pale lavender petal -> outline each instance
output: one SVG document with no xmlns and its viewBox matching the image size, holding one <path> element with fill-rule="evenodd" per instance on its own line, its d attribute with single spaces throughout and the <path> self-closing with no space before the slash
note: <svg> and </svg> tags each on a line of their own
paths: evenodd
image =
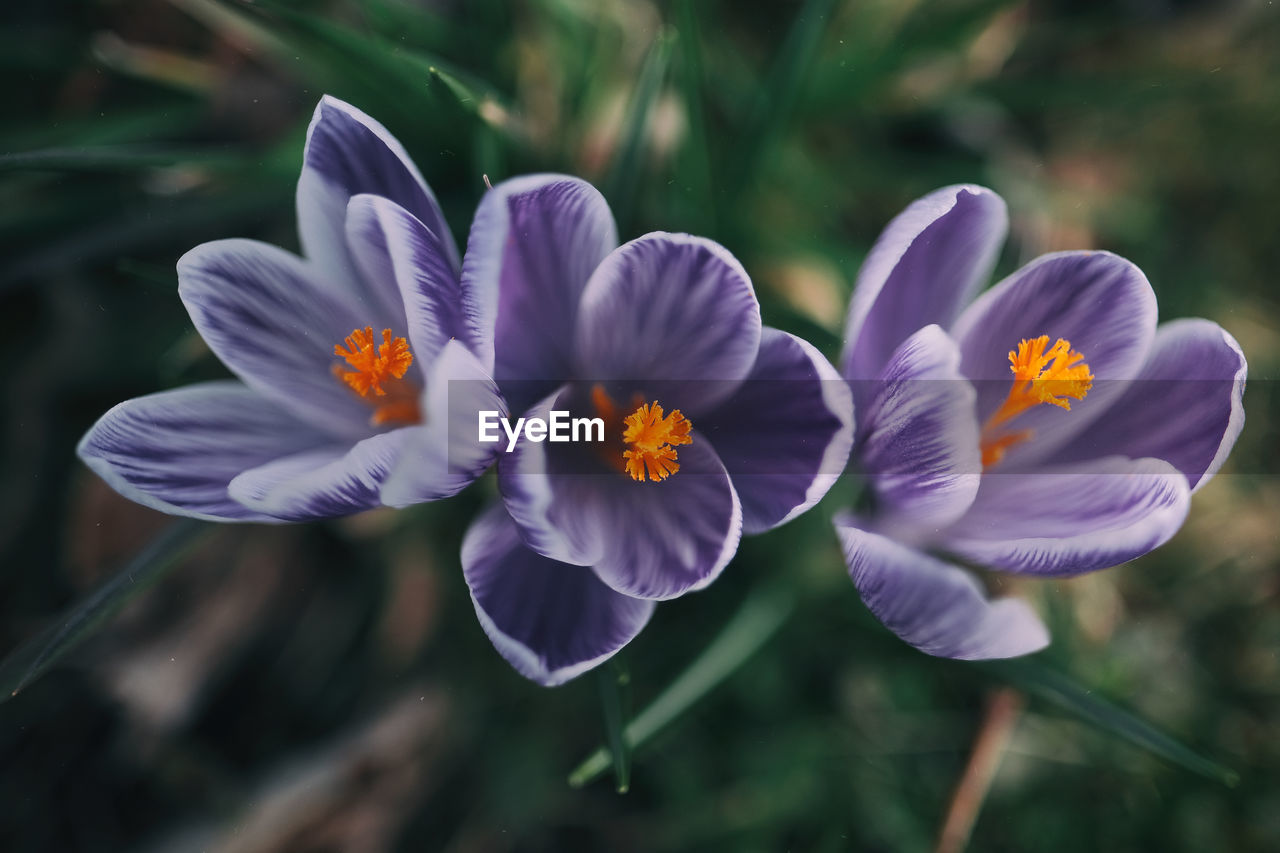
<svg viewBox="0 0 1280 853">
<path fill-rule="evenodd" d="M 891 357 L 861 415 L 858 457 L 865 472 L 869 473 L 885 517 L 880 522 L 911 539 L 927 539 L 962 516 L 972 503 L 977 492 L 982 471 L 979 431 L 975 411 L 975 390 L 959 373 L 960 355 L 955 344 L 939 326 L 930 325 L 908 338 Z"/>
<path fill-rule="evenodd" d="M 246 471 L 233 479 L 228 486 L 231 497 L 253 510 L 291 521 L 297 521 L 344 516 L 379 506 L 381 486 L 400 457 L 400 451 L 413 428 L 409 427 L 375 435 L 358 442 L 352 447 L 327 448 L 295 454 Z"/>
<path fill-rule="evenodd" d="M 499 489 L 527 545 L 547 557 L 579 565 L 591 565 L 604 582 L 619 592 L 641 598 L 666 599 L 706 586 L 718 576 L 736 551 L 742 528 L 741 504 L 724 467 L 706 438 L 695 431 L 692 444 L 678 448 L 680 470 L 662 482 L 635 482 L 621 470 L 621 456 L 616 467 L 608 465 L 596 450 L 576 445 L 520 440 L 512 452 L 500 454 L 498 462 Z M 546 418 L 551 407 L 564 408 L 560 392 L 531 409 L 525 416 Z"/>
<path fill-rule="evenodd" d="M 848 388 L 829 362 L 809 342 L 767 326 L 762 333 L 759 355 L 749 375 L 730 398 L 697 425 L 722 459 L 742 503 L 744 533 L 757 533 L 775 527 L 808 510 L 821 499 L 844 471 L 852 442 L 853 410 Z"/>
<path fill-rule="evenodd" d="M 1186 476 L 1193 492 L 1205 484 L 1221 467 L 1244 426 L 1243 394 L 1247 373 L 1246 358 L 1234 338 L 1217 324 L 1203 319 L 1182 319 L 1163 324 L 1157 330 L 1152 352 L 1140 375 L 1090 429 L 1081 434 L 1054 457 L 1054 463 L 1082 460 L 1117 454 L 1133 458 L 1152 457 L 1167 460 Z"/>
<path fill-rule="evenodd" d="M 422 402 L 424 424 L 410 430 L 398 464 L 382 488 L 381 500 L 388 505 L 401 507 L 454 495 L 479 477 L 492 463 L 500 448 L 498 443 L 484 443 L 479 440 L 479 416 L 484 411 L 495 412 L 498 417 L 507 417 L 508 410 L 493 380 L 467 348 L 459 341 L 448 342 L 433 365 Z"/>
<path fill-rule="evenodd" d="M 846 349 L 842 365 L 845 377 L 854 380 L 876 379 L 892 354 L 906 338 L 924 325 L 937 324 L 948 328 L 979 286 L 989 278 L 1007 231 L 1007 211 L 1003 200 L 991 190 L 971 184 L 944 187 L 912 203 L 885 228 L 860 269 L 846 325 Z"/>
<path fill-rule="evenodd" d="M 463 281 L 486 304 L 496 306 L 496 349 L 490 355 L 496 380 L 511 397 L 512 410 L 521 411 L 570 378 L 573 335 L 583 287 L 603 258 L 617 246 L 616 226 L 604 198 L 589 183 L 562 175 L 531 175 L 503 182 L 485 195 L 475 215 L 464 260 Z"/>
<path fill-rule="evenodd" d="M 599 580 L 591 568 L 562 563 L 543 557 L 523 545 L 516 528 L 501 505 L 492 506 L 470 526 L 462 546 L 463 569 L 481 625 L 501 655 L 522 675 L 546 687 L 561 684 L 603 663 L 633 639 L 648 622 L 655 603 L 617 593 Z"/>
<path fill-rule="evenodd" d="M 1069 576 L 1114 566 L 1143 555 L 1168 541 L 1179 529 L 1188 511 L 1190 492 L 1185 476 L 1163 459 L 1110 457 L 1082 463 L 1045 468 L 1033 473 L 1011 474 L 989 473 L 984 476 L 977 496 L 967 515 L 945 533 L 945 545 L 950 551 L 979 564 L 1014 572 L 1052 576 Z"/>
<path fill-rule="evenodd" d="M 729 396 L 754 365 L 762 332 L 759 307 L 747 272 L 727 250 L 712 241 L 681 234 L 652 233 L 626 244 L 604 259 L 584 289 L 576 330 L 576 378 L 602 380 L 639 380 L 662 383 L 673 397 L 691 399 L 680 407 L 693 417 Z M 698 387 L 692 393 L 682 395 L 675 385 L 688 380 Z"/>
<path fill-rule="evenodd" d="M 1008 423 L 1010 430 L 1032 430 L 1035 438 L 1013 447 L 1000 464 L 1006 471 L 1044 459 L 1100 416 L 1124 389 L 1124 381 L 1137 377 L 1149 353 L 1156 326 L 1156 298 L 1143 272 L 1129 261 L 1107 252 L 1065 252 L 1041 256 L 980 296 L 961 316 L 951 334 L 962 350 L 961 371 L 977 385 L 979 422 L 985 422 L 1007 397 L 1013 379 L 1008 355 L 1022 340 L 1047 335 L 1051 344 L 1060 337 L 1070 342 L 1073 349 L 1082 353 L 1095 378 L 1094 386 L 1083 401 L 1072 400 L 1070 412 L 1052 405 L 1038 405 Z"/>
<path fill-rule="evenodd" d="M 352 197 L 348 210 L 347 235 L 355 259 L 366 277 L 395 283 L 396 303 L 406 318 L 405 325 L 395 330 L 397 334 L 406 331 L 417 366 L 425 378 L 437 356 L 449 340 L 458 339 L 474 352 L 492 344 L 492 331 L 482 327 L 482 312 L 462 286 L 457 272 L 452 268 L 437 236 L 408 211 L 386 198 L 369 195 Z"/>
<path fill-rule="evenodd" d="M 317 106 L 307 134 L 302 173 L 298 183 L 296 201 L 300 237 L 304 254 L 325 273 L 325 282 L 359 296 L 361 301 L 378 305 L 394 301 L 394 282 L 364 278 L 354 266 L 345 237 L 345 221 L 349 198 L 364 193 L 384 196 L 409 211 L 438 237 L 451 269 L 458 270 L 457 248 L 434 196 L 401 144 L 379 122 L 347 103 L 325 95 Z"/>
<path fill-rule="evenodd" d="M 333 348 L 357 327 L 380 327 L 384 318 L 363 316 L 356 308 L 317 286 L 314 267 L 282 249 L 255 241 L 235 239 L 205 243 L 187 252 L 178 262 L 179 294 L 198 332 L 221 361 L 254 390 L 317 427 L 351 440 L 369 433 L 370 408 L 331 371 L 337 360 Z"/>
<path fill-rule="evenodd" d="M 927 654 L 948 658 L 974 660 L 1017 657 L 1038 651 L 1049 644 L 1048 632 L 1029 604 L 1011 597 L 988 602 L 979 584 L 968 572 L 887 538 L 857 527 L 851 518 L 836 520 L 836 528 L 852 578 L 867 608 L 887 627 L 906 642 Z"/>
<path fill-rule="evenodd" d="M 271 516 L 248 508 L 228 496 L 228 483 L 242 472 L 277 458 L 331 443 L 331 439 L 300 422 L 296 417 L 240 383 L 223 380 L 157 393 L 120 403 L 101 417 L 82 439 L 77 450 L 81 459 L 119 493 L 134 501 L 163 512 L 214 521 L 277 521 Z"/>
</svg>

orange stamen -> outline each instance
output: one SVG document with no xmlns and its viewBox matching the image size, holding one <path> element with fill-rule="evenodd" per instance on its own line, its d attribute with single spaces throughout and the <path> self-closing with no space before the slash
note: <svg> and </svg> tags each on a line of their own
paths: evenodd
<svg viewBox="0 0 1280 853">
<path fill-rule="evenodd" d="M 345 347 L 341 344 L 335 345 L 334 354 L 342 358 L 353 370 L 345 370 L 341 365 L 334 365 L 333 371 L 336 376 L 362 397 L 391 397 L 383 402 L 368 401 L 375 406 L 370 424 L 377 426 L 392 422 L 405 423 L 416 423 L 420 421 L 416 389 L 401 381 L 414 360 L 405 337 L 393 337 L 391 329 L 382 329 L 382 342 L 376 346 L 372 326 L 367 326 L 363 329 L 355 329 L 345 340 Z"/>
<path fill-rule="evenodd" d="M 1034 406 L 1047 403 L 1070 411 L 1070 399 L 1083 400 L 1092 386 L 1093 376 L 1081 353 L 1072 350 L 1068 341 L 1059 337 L 1052 347 L 1048 346 L 1049 336 L 1043 335 L 1033 339 L 1021 339 L 1016 351 L 1008 352 L 1014 379 L 1009 394 L 998 410 L 988 418 L 982 429 L 981 446 L 983 467 L 988 468 L 1001 461 L 1009 448 L 1033 438 L 1033 430 L 1003 432 L 1000 427 Z"/>
<path fill-rule="evenodd" d="M 678 409 L 665 416 L 662 406 L 655 401 L 651 404 L 643 403 L 631 414 L 624 419 L 625 429 L 623 435 L 624 442 L 632 447 L 623 453 L 627 473 L 637 481 L 651 480 L 661 481 L 680 470 L 675 445 L 692 444 L 691 430 L 692 424 Z"/>
</svg>

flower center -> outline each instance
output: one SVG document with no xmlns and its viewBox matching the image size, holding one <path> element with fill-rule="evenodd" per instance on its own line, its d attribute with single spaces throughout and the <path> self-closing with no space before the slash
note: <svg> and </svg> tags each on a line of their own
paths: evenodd
<svg viewBox="0 0 1280 853">
<path fill-rule="evenodd" d="M 680 470 L 675 445 L 692 444 L 690 433 L 693 424 L 677 409 L 664 417 L 664 409 L 655 400 L 652 404 L 643 403 L 631 414 L 624 419 L 625 427 L 622 440 L 631 447 L 623 453 L 627 473 L 637 481 L 645 481 L 647 472 L 648 479 L 655 481 L 663 480 Z"/>
<path fill-rule="evenodd" d="M 344 359 L 350 370 L 336 364 L 332 367 L 334 375 L 374 407 L 370 423 L 375 426 L 391 423 L 411 424 L 421 422 L 417 389 L 403 378 L 414 360 L 405 337 L 393 337 L 391 329 L 382 329 L 382 343 L 375 345 L 372 326 L 367 326 L 363 329 L 355 329 L 345 340 L 345 348 L 341 343 L 334 346 L 334 354 Z"/>
<path fill-rule="evenodd" d="M 1093 376 L 1081 353 L 1072 350 L 1069 342 L 1059 337 L 1051 348 L 1047 334 L 1030 340 L 1022 339 L 1016 350 L 1008 353 L 1014 379 L 1009 394 L 1000 407 L 987 420 L 983 426 L 981 437 L 982 462 L 985 469 L 999 463 L 1009 448 L 1033 438 L 1033 430 L 1006 431 L 1003 426 L 1027 410 L 1045 402 L 1070 411 L 1070 399 L 1083 400 L 1092 386 Z"/>
</svg>

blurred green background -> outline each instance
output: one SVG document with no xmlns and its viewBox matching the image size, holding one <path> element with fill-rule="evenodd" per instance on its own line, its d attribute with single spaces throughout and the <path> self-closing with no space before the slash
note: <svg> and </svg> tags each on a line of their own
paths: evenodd
<svg viewBox="0 0 1280 853">
<path fill-rule="evenodd" d="M 1271 2 L 1024 2 L 488 0 L 52 0 L 5 4 L 0 31 L 0 315 L 4 405 L 0 413 L 0 654 L 20 646 L 125 565 L 171 521 L 117 497 L 74 459 L 74 443 L 100 413 L 127 397 L 225 374 L 193 331 L 175 293 L 174 260 L 200 241 L 247 235 L 296 249 L 293 196 L 306 124 L 321 93 L 339 95 L 382 121 L 406 144 L 461 236 L 489 178 L 553 169 L 592 179 L 612 202 L 624 240 L 653 229 L 693 231 L 722 241 L 752 271 L 767 322 L 803 334 L 834 358 L 852 278 L 880 227 L 910 200 L 946 182 L 984 182 L 1009 200 L 1013 231 L 998 274 L 1046 250 L 1100 247 L 1128 256 L 1148 273 L 1166 318 L 1207 315 L 1237 336 L 1249 358 L 1248 425 L 1224 474 L 1196 496 L 1188 524 L 1171 544 L 1134 564 L 1070 581 L 1019 585 L 1051 622 L 1054 645 L 1021 668 L 982 667 L 929 659 L 898 642 L 864 612 L 825 520 L 857 487 L 845 483 L 816 511 L 766 537 L 748 540 L 718 584 L 666 605 L 614 666 L 553 691 L 527 684 L 497 656 L 477 625 L 456 559 L 462 529 L 494 488 L 487 479 L 449 503 L 299 527 L 220 527 L 49 673 L 0 706 L 0 850 L 909 851 L 933 848 L 981 732 L 1003 732 L 1002 762 L 976 816 L 970 850 L 1280 850 L 1280 480 L 1272 476 L 1280 402 L 1269 386 L 1279 358 L 1277 203 L 1280 192 L 1280 17 Z M 606 735 L 601 695 L 637 710 L 661 693 L 753 596 L 796 604 L 762 648 L 634 754 L 630 793 L 617 795 L 608 776 L 573 789 L 567 775 Z M 1234 772 L 1236 781 L 1161 740 L 1157 730 Z"/>
</svg>

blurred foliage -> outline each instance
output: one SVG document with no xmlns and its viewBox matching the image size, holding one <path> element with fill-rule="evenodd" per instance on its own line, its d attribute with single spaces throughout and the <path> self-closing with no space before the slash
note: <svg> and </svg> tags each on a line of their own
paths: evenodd
<svg viewBox="0 0 1280 853">
<path fill-rule="evenodd" d="M 910 199 L 947 182 L 981 181 L 1009 199 L 1013 230 L 1000 273 L 1045 250 L 1096 247 L 1119 251 L 1147 271 L 1166 317 L 1208 315 L 1237 335 L 1250 359 L 1249 423 L 1227 471 L 1196 497 L 1188 526 L 1172 544 L 1133 565 L 1072 581 L 1019 586 L 1050 618 L 1055 644 L 1037 660 L 1240 773 L 1235 788 L 1162 759 L 1033 691 L 974 829 L 972 850 L 1277 850 L 1280 839 L 1280 606 L 1275 369 L 1280 352 L 1274 200 L 1280 190 L 1280 19 L 1271 3 L 998 1 L 532 0 L 54 0 L 4 8 L 0 55 L 7 109 L 0 141 L 0 340 L 5 362 L 0 509 L 0 650 L 15 648 L 140 552 L 168 520 L 116 498 L 74 460 L 75 441 L 100 413 L 124 398 L 221 374 L 175 299 L 174 260 L 199 241 L 247 235 L 296 249 L 292 200 L 306 124 L 320 93 L 346 98 L 382 121 L 407 145 L 460 236 L 489 178 L 553 169 L 593 179 L 611 198 L 624 239 L 652 229 L 696 231 L 724 242 L 753 273 L 767 322 L 807 336 L 834 358 L 855 269 L 882 225 Z M 460 533 L 493 486 L 485 481 L 452 502 L 298 528 L 224 528 L 64 664 L 0 707 L 0 849 L 37 850 L 921 850 L 932 846 L 983 720 L 986 697 L 1009 673 L 927 658 L 900 644 L 863 611 L 825 521 L 853 487 L 773 535 L 747 541 L 724 577 L 708 591 L 666 605 L 618 663 L 628 682 L 619 709 L 645 706 L 707 646 L 759 584 L 785 580 L 798 594 L 796 613 L 750 660 L 634 755 L 625 797 L 603 781 L 574 790 L 567 774 L 607 736 L 598 683 L 591 676 L 550 692 L 525 683 L 495 654 L 478 627 L 456 564 Z"/>
</svg>

